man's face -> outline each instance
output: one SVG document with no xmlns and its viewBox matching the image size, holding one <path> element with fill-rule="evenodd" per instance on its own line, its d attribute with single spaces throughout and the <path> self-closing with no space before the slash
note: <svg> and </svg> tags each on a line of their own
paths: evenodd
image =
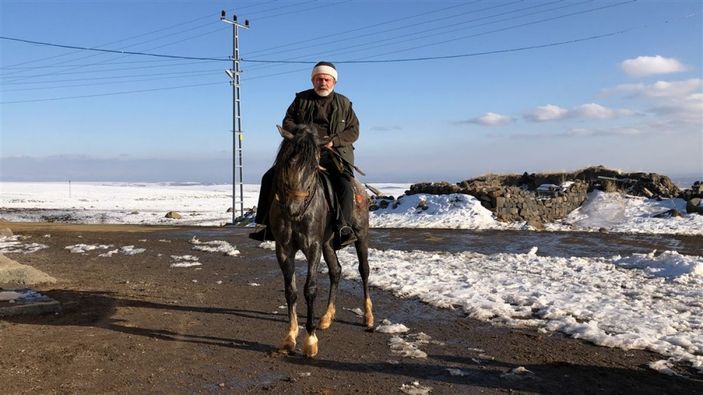
<svg viewBox="0 0 703 395">
<path fill-rule="evenodd" d="M 320 96 L 324 97 L 329 95 L 333 90 L 336 84 L 335 79 L 331 76 L 327 74 L 316 74 L 312 79 L 313 87 L 316 93 Z"/>
</svg>

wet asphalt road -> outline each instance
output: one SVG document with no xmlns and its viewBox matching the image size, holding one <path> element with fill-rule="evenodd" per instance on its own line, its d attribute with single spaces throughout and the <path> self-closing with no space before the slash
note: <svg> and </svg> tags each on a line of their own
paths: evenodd
<svg viewBox="0 0 703 395">
<path fill-rule="evenodd" d="M 610 257 L 616 255 L 629 255 L 635 253 L 649 253 L 654 250 L 661 251 L 670 250 L 686 255 L 703 255 L 703 236 L 639 234 L 584 232 L 496 231 L 492 230 L 481 231 L 450 229 L 370 229 L 370 248 L 381 249 L 437 251 L 450 252 L 461 252 L 470 251 L 484 254 L 507 253 L 528 253 L 532 247 L 538 247 L 537 255 L 565 257 L 575 256 L 592 257 Z M 252 228 L 205 228 L 201 230 L 188 230 L 188 235 L 198 235 L 199 237 L 226 238 L 233 235 L 246 235 Z"/>
</svg>

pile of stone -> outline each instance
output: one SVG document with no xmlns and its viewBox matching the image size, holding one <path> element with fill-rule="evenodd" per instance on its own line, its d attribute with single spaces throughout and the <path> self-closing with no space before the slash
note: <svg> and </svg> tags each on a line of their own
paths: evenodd
<svg viewBox="0 0 703 395">
<path fill-rule="evenodd" d="M 407 194 L 425 193 L 430 194 L 441 194 L 462 193 L 472 195 L 481 201 L 482 205 L 495 213 L 497 219 L 504 221 L 525 221 L 534 227 L 541 228 L 542 224 L 564 218 L 568 213 L 577 208 L 586 200 L 587 193 L 595 189 L 607 192 L 620 192 L 650 198 L 663 198 L 680 197 L 682 191 L 673 183 L 669 177 L 653 173 L 636 172 L 626 173 L 601 166 L 595 166 L 573 172 L 529 174 L 528 173 L 503 175 L 490 174 L 453 184 L 445 182 L 427 183 L 419 183 L 411 186 Z M 702 187 L 699 183 L 696 192 L 692 192 L 690 199 L 700 199 L 689 204 L 697 210 L 703 210 L 700 205 L 703 200 Z"/>
<path fill-rule="evenodd" d="M 410 195 L 418 193 L 441 194 L 462 193 L 472 195 L 478 199 L 484 207 L 494 212 L 498 220 L 509 222 L 524 221 L 536 228 L 543 228 L 543 224 L 563 218 L 570 212 L 580 206 L 586 198 L 588 188 L 588 184 L 580 180 L 572 181 L 563 180 L 562 177 L 545 177 L 534 175 L 488 175 L 454 184 L 445 182 L 413 184 L 406 193 Z"/>
<path fill-rule="evenodd" d="M 680 196 L 683 199 L 687 201 L 686 209 L 688 213 L 695 213 L 703 215 L 703 181 L 695 181 L 691 188 L 683 191 Z"/>
<path fill-rule="evenodd" d="M 369 211 L 374 211 L 380 209 L 386 209 L 390 204 L 393 208 L 397 208 L 398 203 L 394 196 L 387 196 L 381 195 L 377 196 L 372 194 L 369 198 Z"/>
<path fill-rule="evenodd" d="M 671 198 L 676 197 L 682 192 L 672 181 L 668 176 L 661 175 L 654 173 L 637 172 L 629 173 L 624 173 L 617 170 L 608 169 L 602 166 L 595 166 L 572 173 L 564 173 L 575 179 L 583 180 L 589 183 L 589 190 L 598 189 L 607 192 L 620 192 L 635 196 L 640 196 L 650 198 Z"/>
<path fill-rule="evenodd" d="M 542 228 L 544 223 L 551 222 L 565 217 L 570 212 L 577 208 L 587 199 L 588 185 L 582 181 L 559 181 L 547 178 L 543 179 L 533 177 L 530 183 L 524 176 L 502 176 L 490 175 L 470 180 L 463 181 L 460 185 L 463 192 L 475 196 L 482 204 L 486 208 L 494 212 L 497 219 L 505 222 L 525 221 L 530 225 L 536 228 Z"/>
</svg>

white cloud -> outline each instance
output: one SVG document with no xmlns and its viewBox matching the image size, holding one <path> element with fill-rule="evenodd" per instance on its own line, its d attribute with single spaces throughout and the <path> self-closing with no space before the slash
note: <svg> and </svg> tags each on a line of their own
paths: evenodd
<svg viewBox="0 0 703 395">
<path fill-rule="evenodd" d="M 552 121 L 562 119 L 569 115 L 569 110 L 552 104 L 547 105 L 538 107 L 531 112 L 525 115 L 526 119 L 537 122 L 541 122 Z"/>
<path fill-rule="evenodd" d="M 703 84 L 703 79 L 689 79 L 680 81 L 658 81 L 652 84 L 630 84 L 620 85 L 608 91 L 613 92 L 629 93 L 632 97 L 646 100 L 650 106 L 648 111 L 664 119 L 669 125 L 673 122 L 681 122 L 695 126 L 700 130 L 703 126 L 703 93 L 699 92 Z"/>
<path fill-rule="evenodd" d="M 623 109 L 611 109 L 595 103 L 587 103 L 589 104 L 584 104 L 573 109 L 573 113 L 581 116 L 586 118 L 595 119 L 610 119 L 615 118 L 621 116 L 631 116 L 635 114 L 635 112 L 631 110 Z"/>
<path fill-rule="evenodd" d="M 658 81 L 652 84 L 623 84 L 615 87 L 613 91 L 631 93 L 637 96 L 645 97 L 658 98 L 670 97 L 671 98 L 682 98 L 691 94 L 703 86 L 703 79 L 696 78 L 687 80 L 673 81 Z"/>
<path fill-rule="evenodd" d="M 699 93 L 695 93 L 682 98 L 669 100 L 651 108 L 652 112 L 658 115 L 680 121 L 693 124 L 698 125 L 699 129 L 703 130 L 703 94 Z"/>
<path fill-rule="evenodd" d="M 567 138 L 590 137 L 609 137 L 642 135 L 647 133 L 637 126 L 622 126 L 624 127 L 600 128 L 588 128 L 576 127 L 567 129 L 562 131 L 544 132 L 533 134 L 528 134 L 516 135 L 513 137 L 524 138 Z"/>
<path fill-rule="evenodd" d="M 620 64 L 620 68 L 627 74 L 631 76 L 638 77 L 659 74 L 665 74 L 685 71 L 686 67 L 676 59 L 672 58 L 665 58 L 659 55 L 654 56 L 640 56 L 634 59 L 627 59 Z"/>
<path fill-rule="evenodd" d="M 512 122 L 513 118 L 508 116 L 491 112 L 489 112 L 481 116 L 470 120 L 469 121 L 470 123 L 474 123 L 483 125 L 488 126 L 494 126 L 506 124 Z"/>
</svg>

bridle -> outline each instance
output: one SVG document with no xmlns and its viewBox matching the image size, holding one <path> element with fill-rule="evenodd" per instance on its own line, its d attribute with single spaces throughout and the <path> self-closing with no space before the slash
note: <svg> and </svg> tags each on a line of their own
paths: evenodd
<svg viewBox="0 0 703 395">
<path fill-rule="evenodd" d="M 300 217 L 305 214 L 314 198 L 316 194 L 318 188 L 317 187 L 317 172 L 315 172 L 316 181 L 310 184 L 310 186 L 307 191 L 287 191 L 287 197 L 297 201 L 303 200 L 303 205 L 297 213 L 292 214 L 292 217 Z"/>
<path fill-rule="evenodd" d="M 280 202 L 281 207 L 285 207 L 287 201 L 298 201 L 303 200 L 303 205 L 296 213 L 292 213 L 291 217 L 298 218 L 305 214 L 315 197 L 318 188 L 319 172 L 319 167 L 312 173 L 315 181 L 310 183 L 306 190 L 291 190 L 287 188 L 285 190 L 285 199 L 281 200 L 277 192 L 275 195 L 275 199 Z"/>
</svg>

